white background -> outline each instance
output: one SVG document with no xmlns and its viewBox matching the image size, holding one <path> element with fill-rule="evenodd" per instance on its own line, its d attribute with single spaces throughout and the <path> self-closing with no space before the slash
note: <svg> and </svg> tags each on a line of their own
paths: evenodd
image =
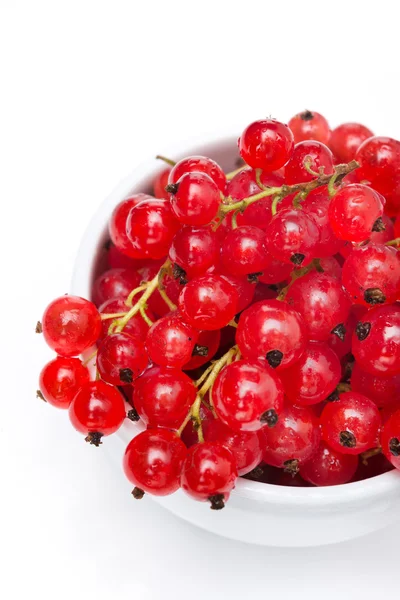
<svg viewBox="0 0 400 600">
<path fill-rule="evenodd" d="M 147 499 L 134 503 L 121 473 L 108 463 L 106 453 L 85 445 L 69 424 L 67 415 L 35 400 L 37 373 L 51 355 L 33 329 L 48 301 L 68 291 L 75 253 L 86 225 L 101 200 L 143 158 L 161 151 L 172 141 L 250 121 L 268 115 L 285 120 L 303 108 L 321 111 L 335 125 L 344 120 L 359 120 L 379 133 L 400 136 L 399 110 L 398 21 L 394 2 L 234 1 L 76 1 L 0 1 L 0 175 L 1 229 L 0 306 L 0 598 L 25 598 L 135 598 L 156 600 L 163 598 L 303 598 L 375 598 L 378 593 L 398 593 L 398 542 L 400 527 L 341 545 L 303 551 L 252 547 L 214 537 L 178 521 Z"/>
</svg>

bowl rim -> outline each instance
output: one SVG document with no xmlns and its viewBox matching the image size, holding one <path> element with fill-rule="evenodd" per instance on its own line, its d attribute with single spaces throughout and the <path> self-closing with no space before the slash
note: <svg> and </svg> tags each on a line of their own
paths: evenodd
<svg viewBox="0 0 400 600">
<path fill-rule="evenodd" d="M 400 473 L 396 469 L 368 479 L 335 486 L 319 487 L 289 487 L 270 484 L 239 478 L 232 495 L 259 502 L 287 506 L 298 506 L 311 508 L 316 505 L 336 505 L 362 501 L 367 502 L 400 491 Z M 164 163 L 151 157 L 138 164 L 115 188 L 100 205 L 87 226 L 76 255 L 71 284 L 71 293 L 82 297 L 89 298 L 95 256 L 98 250 L 100 238 L 107 226 L 110 215 L 116 204 L 128 195 L 134 187 L 139 186 L 166 167 Z M 162 153 L 166 156 L 179 158 L 207 151 L 220 150 L 224 146 L 228 147 L 235 145 L 238 135 L 231 129 L 195 137 L 187 141 L 172 145 Z"/>
</svg>

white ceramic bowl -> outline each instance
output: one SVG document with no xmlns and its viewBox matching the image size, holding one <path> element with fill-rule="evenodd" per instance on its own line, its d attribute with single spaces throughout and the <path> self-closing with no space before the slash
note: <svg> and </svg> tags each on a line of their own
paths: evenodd
<svg viewBox="0 0 400 600">
<path fill-rule="evenodd" d="M 155 500 L 176 515 L 200 527 L 220 535 L 250 543 L 272 546 L 311 546 L 333 543 L 363 535 L 388 525 L 400 517 L 400 472 L 392 471 L 367 480 L 333 487 L 309 488 L 283 487 L 240 479 L 225 509 L 221 511 L 211 511 L 207 504 L 195 502 L 180 491 L 173 495 Z M 104 243 L 107 238 L 107 224 L 113 208 L 130 193 L 150 191 L 155 174 L 165 166 L 154 158 L 143 163 L 128 176 L 102 204 L 93 218 L 81 243 L 76 262 L 71 293 L 89 298 L 92 281 L 100 264 Z M 236 136 L 230 135 L 201 141 L 170 149 L 170 156 L 175 159 L 194 154 L 202 154 L 212 157 L 227 171 L 233 170 L 237 154 Z M 106 439 L 102 448 L 112 454 L 120 465 L 125 447 L 131 438 L 139 431 L 138 425 L 127 421 L 117 434 Z"/>
</svg>

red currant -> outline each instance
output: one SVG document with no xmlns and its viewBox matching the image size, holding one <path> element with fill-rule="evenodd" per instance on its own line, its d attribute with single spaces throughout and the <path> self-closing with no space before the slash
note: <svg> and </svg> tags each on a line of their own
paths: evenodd
<svg viewBox="0 0 400 600">
<path fill-rule="evenodd" d="M 153 185 L 154 195 L 156 198 L 169 200 L 169 194 L 165 190 L 166 186 L 168 185 L 170 172 L 172 168 L 168 167 L 158 173 L 158 174 L 154 180 Z"/>
<path fill-rule="evenodd" d="M 300 315 L 286 304 L 276 300 L 265 300 L 252 305 L 241 314 L 237 330 L 236 341 L 243 356 L 247 359 L 264 359 L 272 368 L 286 368 L 298 360 L 305 349 L 306 339 L 304 326 Z"/>
<path fill-rule="evenodd" d="M 320 239 L 320 230 L 313 217 L 304 211 L 292 208 L 287 208 L 278 212 L 271 221 L 266 232 L 266 240 L 267 248 L 273 257 L 288 264 L 293 264 L 297 266 L 309 264 L 313 258 L 317 256 L 316 253 Z"/>
<path fill-rule="evenodd" d="M 381 444 L 383 453 L 395 468 L 400 469 L 400 411 L 396 410 L 389 418 L 384 425 L 381 434 Z"/>
<path fill-rule="evenodd" d="M 198 349 L 198 352 L 208 352 L 208 350 L 199 346 L 195 347 L 199 333 L 196 329 L 183 322 L 182 318 L 177 314 L 173 314 L 162 318 L 155 323 L 149 330 L 146 341 L 146 347 L 150 360 L 157 365 L 181 368 L 189 361 L 194 350 Z"/>
<path fill-rule="evenodd" d="M 269 172 L 277 170 L 285 165 L 292 155 L 294 145 L 292 132 L 287 125 L 271 119 L 266 119 L 253 122 L 244 131 L 238 142 L 240 154 L 247 164 L 254 168 L 259 168 Z"/>
<path fill-rule="evenodd" d="M 210 158 L 203 156 L 190 156 L 179 161 L 172 169 L 169 176 L 168 184 L 175 184 L 184 174 L 193 172 L 204 173 L 212 179 L 220 191 L 224 194 L 226 186 L 226 178 L 224 172 L 218 164 Z"/>
<path fill-rule="evenodd" d="M 187 452 L 185 445 L 174 432 L 164 429 L 151 429 L 142 432 L 131 440 L 125 451 L 123 462 L 123 467 L 127 478 L 136 487 L 133 493 L 134 497 L 140 497 L 144 491 L 157 496 L 164 496 L 175 492 L 179 488 L 181 471 Z"/>
<path fill-rule="evenodd" d="M 99 306 L 105 303 L 106 301 L 118 298 L 126 299 L 132 290 L 140 285 L 140 276 L 138 272 L 127 269 L 110 269 L 98 276 L 95 281 L 92 288 L 92 295 L 94 303 Z"/>
<path fill-rule="evenodd" d="M 134 259 L 122 253 L 110 242 L 109 247 L 107 253 L 107 263 L 109 269 L 121 269 L 136 270 L 142 266 L 143 261 Z"/>
<path fill-rule="evenodd" d="M 212 509 L 218 510 L 224 507 L 224 502 L 229 498 L 229 494 L 235 486 L 238 473 L 234 456 L 232 452 L 220 443 L 204 442 L 193 446 L 189 449 L 183 467 L 181 477 L 181 487 L 188 495 L 197 500 L 202 501 L 210 501 Z"/>
<path fill-rule="evenodd" d="M 373 242 L 377 244 L 385 244 L 390 241 L 397 237 L 395 231 L 393 220 L 384 213 L 381 218 L 381 222 L 376 229 L 380 229 L 372 231 L 369 237 L 370 242 Z"/>
<path fill-rule="evenodd" d="M 285 167 L 285 180 L 288 185 L 306 182 L 315 179 L 316 175 L 314 175 L 307 169 L 311 169 L 314 173 L 318 173 L 323 170 L 324 174 L 333 174 L 334 171 L 333 166 L 334 159 L 332 153 L 326 145 L 317 141 L 304 141 L 296 144 L 291 158 Z"/>
<path fill-rule="evenodd" d="M 357 174 L 360 181 L 368 181 L 375 190 L 383 195 L 387 200 L 391 200 L 397 207 L 400 198 L 399 191 L 400 147 L 400 142 L 389 137 L 375 136 L 364 141 L 358 149 L 355 157 L 361 166 L 357 170 Z"/>
<path fill-rule="evenodd" d="M 348 482 L 353 478 L 358 466 L 358 456 L 350 454 L 344 454 L 331 448 L 322 441 L 314 454 L 300 469 L 300 475 L 306 481 L 317 486 L 328 486 L 344 484 Z"/>
<path fill-rule="evenodd" d="M 185 272 L 181 274 L 182 278 L 186 276 L 190 279 L 204 274 L 219 261 L 219 246 L 217 234 L 209 227 L 191 227 L 187 226 L 180 229 L 173 240 L 169 250 L 169 257 L 172 262 L 177 265 Z"/>
<path fill-rule="evenodd" d="M 339 239 L 355 242 L 360 242 L 368 239 L 371 233 L 375 229 L 380 230 L 382 226 L 383 204 L 379 195 L 373 190 L 367 186 L 360 184 L 351 184 L 345 186 L 336 193 L 331 200 L 329 208 L 329 220 L 334 233 Z"/>
<path fill-rule="evenodd" d="M 124 328 L 123 332 L 144 341 L 147 335 L 149 328 L 149 326 L 139 312 L 137 314 L 130 318 Z M 125 301 L 121 298 L 115 298 L 107 301 L 99 307 L 100 314 L 115 314 L 127 312 L 130 309 L 125 305 Z M 102 330 L 99 341 L 103 340 L 108 335 L 108 331 L 113 319 L 106 319 L 102 321 Z M 147 308 L 146 313 L 151 320 L 155 320 L 155 318 L 151 311 Z"/>
<path fill-rule="evenodd" d="M 109 231 L 111 239 L 116 248 L 123 254 L 133 258 L 137 258 L 137 254 L 132 247 L 132 244 L 127 235 L 126 228 L 128 216 L 132 208 L 133 208 L 143 201 L 151 198 L 149 195 L 140 193 L 131 196 L 119 203 L 115 208 L 111 216 L 109 224 Z"/>
<path fill-rule="evenodd" d="M 265 425 L 271 427 L 275 426 L 283 407 L 283 389 L 280 379 L 272 369 L 258 361 L 249 361 L 239 360 L 225 367 L 218 375 L 213 388 L 213 402 L 218 415 L 223 422 L 235 431 L 256 431 Z"/>
<path fill-rule="evenodd" d="M 221 256 L 222 266 L 224 270 L 238 277 L 262 272 L 264 268 L 268 266 L 270 258 L 266 248 L 265 238 L 265 234 L 261 229 L 251 226 L 243 226 L 232 230 L 226 236 L 221 251 Z"/>
<path fill-rule="evenodd" d="M 237 312 L 238 294 L 235 288 L 219 275 L 206 275 L 192 280 L 183 289 L 179 297 L 179 306 L 184 320 L 194 327 L 200 330 L 209 330 L 220 329 L 229 323 Z"/>
<path fill-rule="evenodd" d="M 289 121 L 288 126 L 293 132 L 295 144 L 306 140 L 313 140 L 318 141 L 324 144 L 328 144 L 330 137 L 330 129 L 327 120 L 321 114 L 314 111 L 306 110 L 296 115 Z"/>
<path fill-rule="evenodd" d="M 170 203 L 166 200 L 162 200 L 148 199 L 135 206 L 129 213 L 126 225 L 126 233 L 132 245 L 132 251 L 131 255 L 135 258 L 144 258 L 159 259 L 166 256 L 173 237 L 180 227 L 179 223 L 176 219 L 171 209 Z"/>
<path fill-rule="evenodd" d="M 340 400 L 328 403 L 323 410 L 320 419 L 323 438 L 332 449 L 345 454 L 359 454 L 377 445 L 378 436 L 381 423 L 381 419 L 378 408 L 374 402 L 361 394 L 354 392 L 347 392 L 340 395 Z"/>
<path fill-rule="evenodd" d="M 127 333 L 123 332 L 107 336 L 101 343 L 98 349 L 97 358 L 97 368 L 103 380 L 113 385 L 118 386 L 130 384 L 144 371 L 148 364 L 148 360 L 143 342 Z"/>
<path fill-rule="evenodd" d="M 314 248 L 313 253 L 318 258 L 330 257 L 335 254 L 340 250 L 344 243 L 343 241 L 337 238 L 330 224 L 328 211 L 331 201 L 326 190 L 317 189 L 312 192 L 302 201 L 301 205 L 304 212 L 308 215 L 312 217 L 318 228 L 320 235 L 319 240 Z"/>
<path fill-rule="evenodd" d="M 217 273 L 224 279 L 230 283 L 236 290 L 238 294 L 238 299 L 236 311 L 238 313 L 244 310 L 252 302 L 254 295 L 256 286 L 254 282 L 250 281 L 246 278 L 242 277 L 237 277 L 233 275 L 226 273 Z"/>
<path fill-rule="evenodd" d="M 101 442 L 101 437 L 110 435 L 116 432 L 122 424 L 126 415 L 123 397 L 117 389 L 100 380 L 89 383 L 80 388 L 69 407 L 69 417 L 76 430 L 87 435 L 86 441 L 94 445 L 99 445 Z"/>
<path fill-rule="evenodd" d="M 184 370 L 193 370 L 198 368 L 205 364 L 213 358 L 219 348 L 221 336 L 220 330 L 214 330 L 212 331 L 200 331 L 197 340 L 197 344 L 202 350 L 202 352 L 192 356 L 188 362 L 181 368 Z"/>
<path fill-rule="evenodd" d="M 172 428 L 178 428 L 186 416 L 196 397 L 196 389 L 192 381 L 187 375 L 175 368 L 160 367 L 156 366 L 147 370 L 140 378 L 135 381 L 133 399 L 133 403 L 138 413 L 145 423 L 151 426 L 156 426 Z"/>
<path fill-rule="evenodd" d="M 42 320 L 42 327 L 44 338 L 49 347 L 53 349 L 57 354 L 67 357 L 77 356 L 92 346 L 97 340 L 101 332 L 101 320 L 100 315 L 94 304 L 80 297 L 66 295 L 55 300 L 49 304 L 44 313 Z"/>
<path fill-rule="evenodd" d="M 206 173 L 190 172 L 185 174 L 175 183 L 170 185 L 167 189 L 171 194 L 171 204 L 173 212 L 178 220 L 184 224 L 195 226 L 207 225 L 216 217 L 221 201 L 220 192 L 215 182 Z"/>
<path fill-rule="evenodd" d="M 364 371 L 356 362 L 353 367 L 350 381 L 352 390 L 360 393 L 366 396 L 373 401 L 380 408 L 388 406 L 397 401 L 400 396 L 400 375 L 388 377 L 380 377 Z"/>
<path fill-rule="evenodd" d="M 89 371 L 78 358 L 67 358 L 58 356 L 53 360 L 46 364 L 40 373 L 39 384 L 40 389 L 46 401 L 55 407 L 67 409 L 80 387 L 89 382 Z"/>
<path fill-rule="evenodd" d="M 300 405 L 310 405 L 315 404 L 324 400 L 334 391 L 341 378 L 341 367 L 340 362 L 334 351 L 327 344 L 310 342 L 301 358 L 293 365 L 282 372 L 281 376 L 286 396 L 293 402 Z"/>
<path fill-rule="evenodd" d="M 333 130 L 330 137 L 329 146 L 334 154 L 340 162 L 347 163 L 355 158 L 357 150 L 364 141 L 373 136 L 373 132 L 361 124 L 355 123 L 344 123 Z"/>
</svg>

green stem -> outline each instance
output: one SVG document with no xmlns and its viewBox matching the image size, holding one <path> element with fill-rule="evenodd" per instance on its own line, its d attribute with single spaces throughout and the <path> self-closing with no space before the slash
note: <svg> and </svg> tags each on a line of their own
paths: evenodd
<svg viewBox="0 0 400 600">
<path fill-rule="evenodd" d="M 392 246 L 396 246 L 400 245 L 400 236 L 399 238 L 395 238 L 395 239 L 388 242 L 387 241 L 385 245 Z"/>
<path fill-rule="evenodd" d="M 162 155 L 158 155 L 157 154 L 156 159 L 161 160 L 172 167 L 176 165 L 176 161 L 173 161 L 173 160 L 166 157 Z"/>
</svg>

